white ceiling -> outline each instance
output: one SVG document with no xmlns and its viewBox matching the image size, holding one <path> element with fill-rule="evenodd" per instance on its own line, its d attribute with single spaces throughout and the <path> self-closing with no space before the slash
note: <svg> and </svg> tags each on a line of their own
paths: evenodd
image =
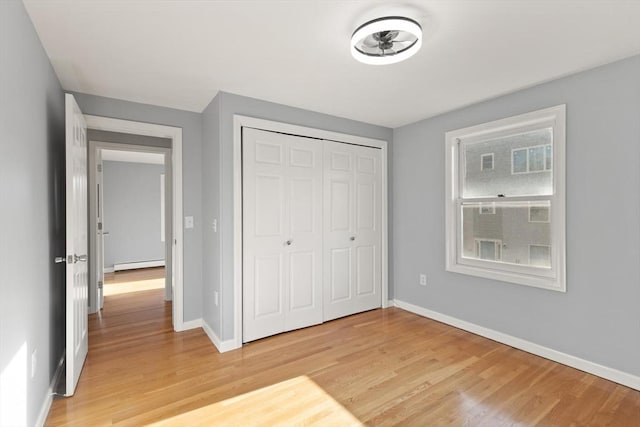
<svg viewBox="0 0 640 427">
<path fill-rule="evenodd" d="M 238 1 L 185 0 L 23 0 L 64 89 L 121 99 L 200 112 L 220 90 L 390 127 L 396 127 L 515 90 L 640 53 L 640 0 L 435 0 L 431 1 L 317 0 Z M 400 14 L 421 22 L 425 35 L 422 51 L 403 63 L 373 67 L 354 61 L 349 52 L 349 38 L 355 28 L 371 18 Z"/>
<path fill-rule="evenodd" d="M 102 161 L 115 161 L 136 163 L 157 164 L 164 165 L 164 154 L 158 153 L 146 152 L 130 151 L 120 150 L 102 149 Z"/>
</svg>

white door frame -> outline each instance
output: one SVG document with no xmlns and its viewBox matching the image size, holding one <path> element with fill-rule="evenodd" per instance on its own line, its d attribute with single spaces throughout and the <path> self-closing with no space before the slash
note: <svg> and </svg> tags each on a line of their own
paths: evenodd
<svg viewBox="0 0 640 427">
<path fill-rule="evenodd" d="M 242 149 L 242 127 L 247 127 L 314 138 L 377 148 L 381 149 L 382 161 L 382 242 L 381 249 L 382 299 L 381 303 L 383 308 L 389 307 L 388 294 L 388 212 L 387 141 L 346 134 L 268 120 L 239 115 L 235 114 L 233 122 L 234 137 L 233 142 L 233 202 L 234 280 L 233 284 L 234 294 L 234 326 L 233 349 L 242 347 L 242 253 Z"/>
<path fill-rule="evenodd" d="M 172 182 L 173 194 L 173 276 L 172 281 L 174 290 L 173 294 L 172 315 L 174 331 L 181 331 L 186 330 L 183 313 L 183 294 L 183 229 L 182 225 L 183 207 L 183 196 L 182 183 L 183 179 L 182 160 L 182 128 L 169 126 L 89 115 L 85 115 L 88 129 L 152 136 L 171 139 Z"/>
</svg>

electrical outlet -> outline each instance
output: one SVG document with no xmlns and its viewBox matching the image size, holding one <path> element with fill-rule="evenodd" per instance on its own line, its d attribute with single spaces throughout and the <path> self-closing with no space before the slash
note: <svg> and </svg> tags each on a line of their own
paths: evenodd
<svg viewBox="0 0 640 427">
<path fill-rule="evenodd" d="M 34 349 L 31 356 L 31 378 L 34 378 L 36 374 L 37 364 L 37 349 Z"/>
<path fill-rule="evenodd" d="M 218 291 L 214 291 L 214 302 L 215 306 L 218 306 L 219 302 L 219 296 Z"/>
<path fill-rule="evenodd" d="M 419 284 L 422 286 L 426 286 L 427 284 L 427 279 L 426 274 L 420 274 L 419 279 Z"/>
<path fill-rule="evenodd" d="M 185 227 L 186 229 L 190 229 L 194 228 L 194 220 L 193 216 L 185 216 Z"/>
</svg>

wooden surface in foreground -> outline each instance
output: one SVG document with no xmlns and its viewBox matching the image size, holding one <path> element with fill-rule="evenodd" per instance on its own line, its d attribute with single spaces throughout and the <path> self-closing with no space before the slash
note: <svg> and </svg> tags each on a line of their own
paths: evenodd
<svg viewBox="0 0 640 427">
<path fill-rule="evenodd" d="M 367 312 L 313 327 L 256 341 L 234 351 L 219 354 L 201 329 L 175 333 L 171 326 L 171 305 L 163 301 L 163 289 L 107 296 L 103 313 L 90 316 L 89 354 L 74 397 L 54 400 L 47 422 L 50 426 L 156 425 L 183 426 L 311 425 L 332 426 L 352 425 L 479 426 L 591 426 L 640 427 L 640 392 L 437 322 L 394 308 Z"/>
</svg>

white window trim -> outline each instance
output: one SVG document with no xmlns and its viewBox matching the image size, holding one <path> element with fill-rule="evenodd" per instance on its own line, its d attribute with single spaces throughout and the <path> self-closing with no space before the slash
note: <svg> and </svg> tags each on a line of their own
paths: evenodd
<svg viewBox="0 0 640 427">
<path fill-rule="evenodd" d="M 494 170 L 494 153 L 486 153 L 481 155 L 481 171 L 488 170 Z M 491 157 L 491 167 L 489 168 L 484 168 L 484 158 L 486 157 Z"/>
<path fill-rule="evenodd" d="M 566 105 L 560 105 L 540 110 L 452 131 L 446 133 L 446 270 L 452 272 L 562 292 L 566 292 L 566 261 L 565 178 L 565 147 Z M 551 232 L 551 269 L 465 258 L 462 255 L 460 199 L 460 187 L 461 177 L 458 165 L 461 157 L 459 146 L 460 141 L 473 142 L 527 131 L 531 129 L 538 129 L 544 127 L 552 127 L 554 140 L 553 147 L 553 193 L 549 196 L 495 198 L 494 202 L 501 202 L 523 200 L 551 200 L 550 214 Z"/>
<path fill-rule="evenodd" d="M 548 213 L 547 220 L 545 221 L 532 220 L 531 213 L 531 209 L 535 207 L 543 207 L 541 206 L 529 206 L 528 211 L 528 222 L 531 223 L 550 223 L 551 219 L 551 210 L 550 206 L 545 207 L 548 211 Z"/>
</svg>

